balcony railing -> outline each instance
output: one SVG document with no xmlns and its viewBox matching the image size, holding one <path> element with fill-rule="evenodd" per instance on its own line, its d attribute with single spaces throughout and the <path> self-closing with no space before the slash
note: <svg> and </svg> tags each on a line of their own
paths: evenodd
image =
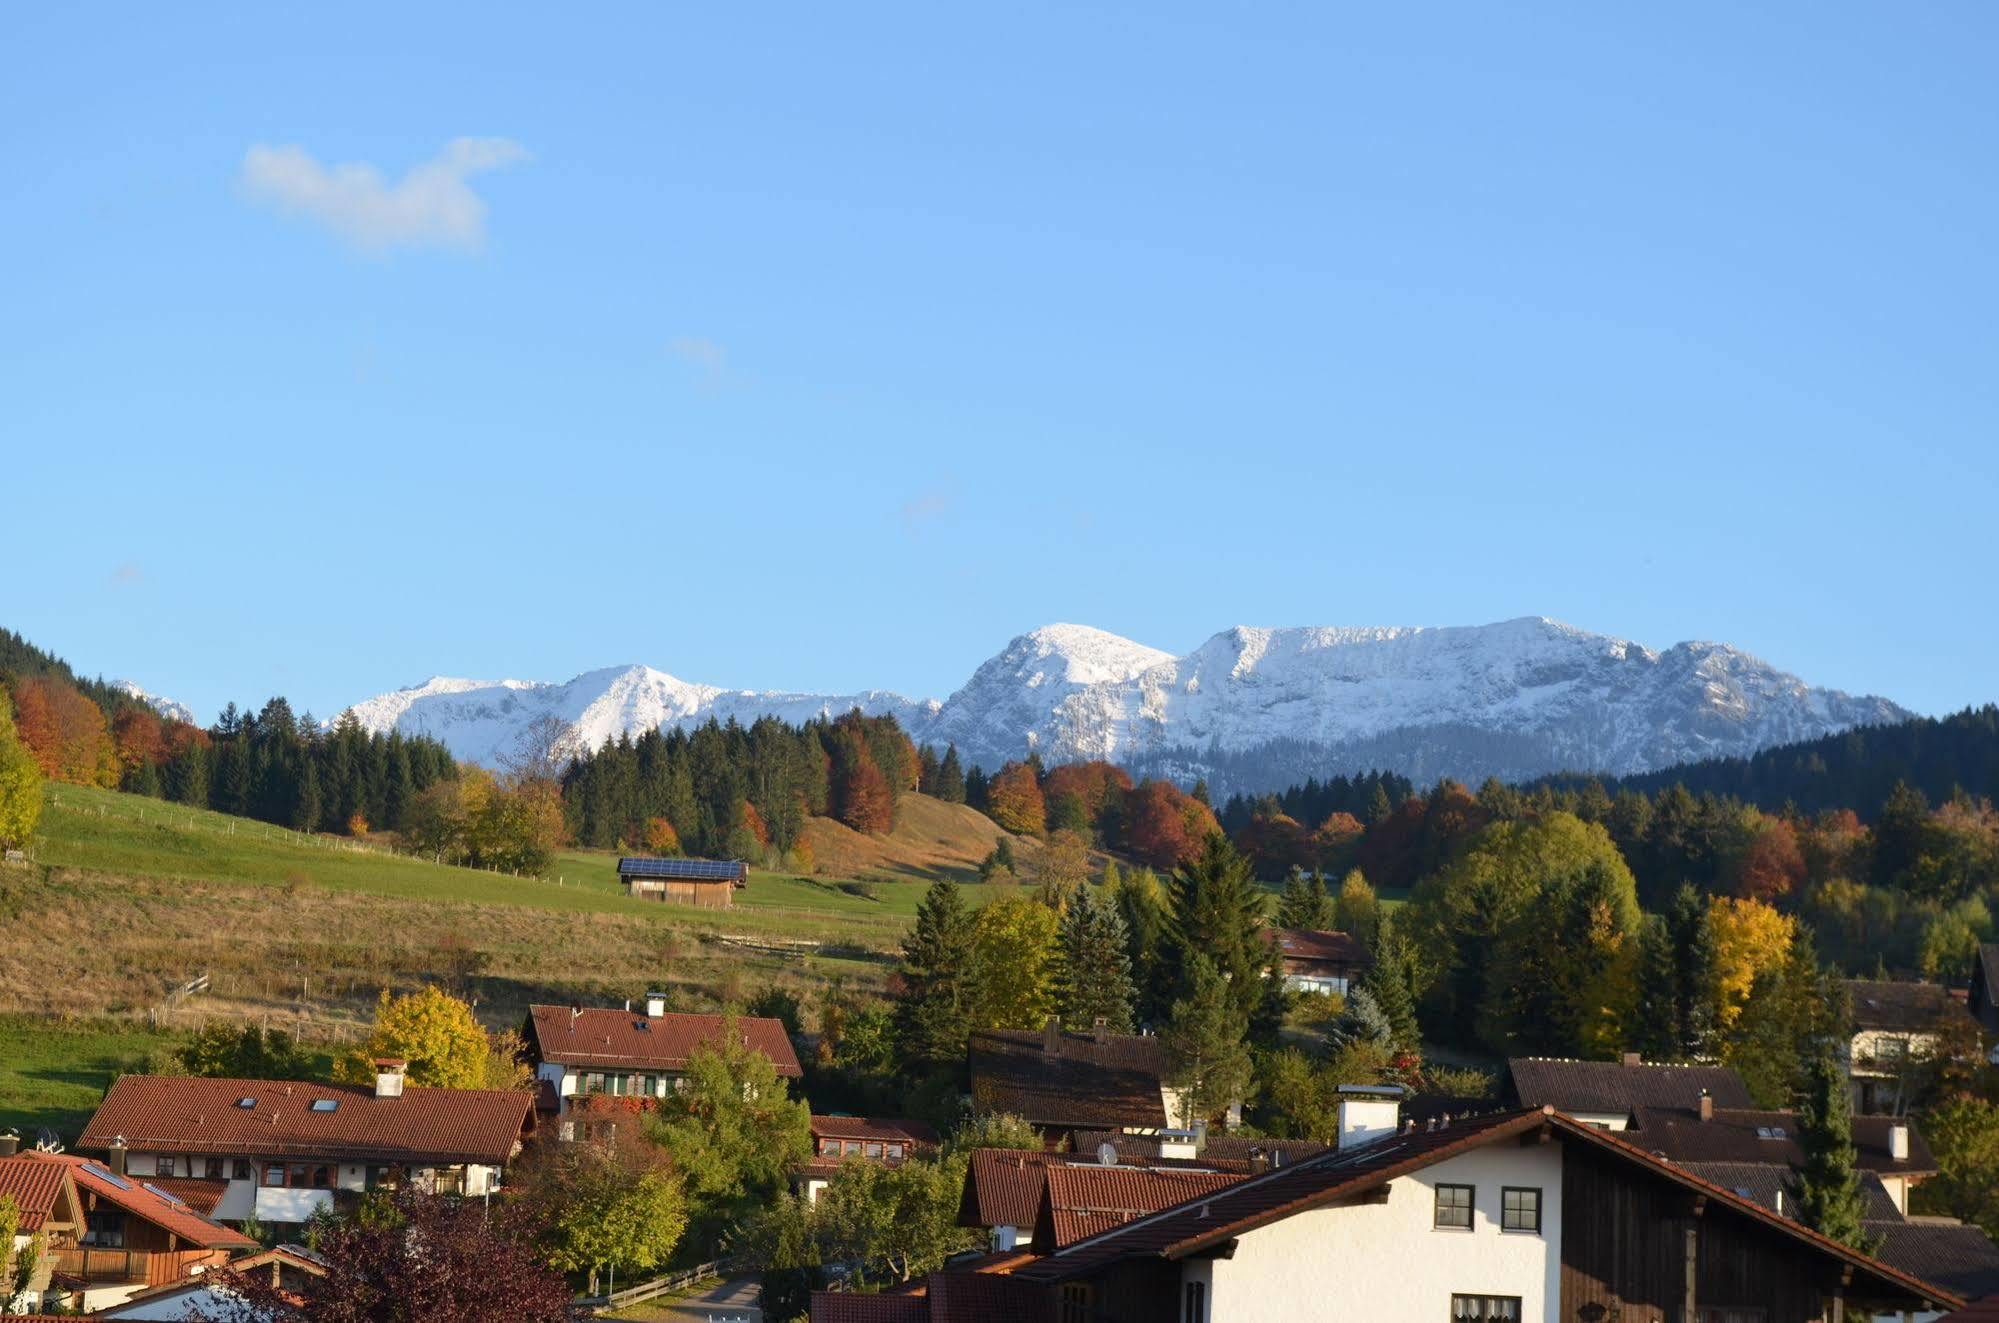
<svg viewBox="0 0 1999 1323">
<path fill-rule="evenodd" d="M 54 1257 L 54 1269 L 58 1274 L 98 1283 L 147 1282 L 149 1253 L 141 1251 L 87 1247 L 67 1247 L 57 1251 Z"/>
</svg>

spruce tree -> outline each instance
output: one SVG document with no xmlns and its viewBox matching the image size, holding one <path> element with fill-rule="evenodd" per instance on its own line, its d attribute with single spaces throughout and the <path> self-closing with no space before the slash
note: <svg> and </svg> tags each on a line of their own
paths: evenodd
<svg viewBox="0 0 1999 1323">
<path fill-rule="evenodd" d="M 910 1065 L 927 1067 L 954 1065 L 965 1057 L 970 1026 L 969 987 L 972 920 L 955 883 L 945 880 L 931 885 L 918 907 L 916 922 L 903 945 L 903 960 L 898 972 L 903 986 L 895 1010 L 896 1035 L 902 1059 Z"/>
<path fill-rule="evenodd" d="M 1679 1059 L 1682 1051 L 1681 1026 L 1683 1018 L 1678 997 L 1678 986 L 1671 929 L 1663 916 L 1646 915 L 1640 937 L 1639 998 L 1631 1045 L 1650 1061 L 1671 1061 Z"/>
<path fill-rule="evenodd" d="M 1396 1046 L 1394 1029 L 1366 985 L 1355 985 L 1350 989 L 1344 1009 L 1328 1032 L 1328 1049 L 1335 1051 L 1366 1044 L 1388 1049 Z"/>
<path fill-rule="evenodd" d="M 1169 886 L 1170 906 L 1163 965 L 1176 973 L 1174 1002 L 1192 992 L 1192 965 L 1197 958 L 1206 960 L 1218 972 L 1239 1018 L 1246 1024 L 1259 993 L 1258 976 L 1269 957 L 1262 894 L 1253 879 L 1250 863 L 1218 832 L 1207 838 L 1199 858 L 1177 871 Z"/>
<path fill-rule="evenodd" d="M 1186 973 L 1187 994 L 1174 1002 L 1161 1038 L 1167 1059 L 1167 1083 L 1181 1092 L 1181 1115 L 1175 1119 L 1185 1126 L 1212 1116 L 1247 1097 L 1252 1080 L 1252 1062 L 1246 1040 L 1247 1021 L 1235 1007 L 1229 986 L 1213 961 L 1198 953 L 1190 960 Z"/>
<path fill-rule="evenodd" d="M 1354 986 L 1372 999 L 1389 1026 L 1391 1042 L 1396 1048 L 1414 1050 L 1421 1048 L 1421 1033 L 1411 979 L 1412 961 L 1408 947 L 1391 922 L 1382 929 L 1376 946 L 1374 963 Z"/>
<path fill-rule="evenodd" d="M 955 745 L 948 745 L 937 771 L 937 787 L 934 793 L 937 798 L 949 803 L 964 803 L 966 799 L 966 786 L 965 777 Z"/>
<path fill-rule="evenodd" d="M 1313 909 L 1306 875 L 1302 868 L 1294 865 L 1287 876 L 1284 891 L 1277 910 L 1277 924 L 1283 928 L 1301 929 L 1316 928 L 1322 925 L 1313 921 Z"/>
<path fill-rule="evenodd" d="M 1807 1088 L 1798 1115 L 1803 1162 L 1794 1169 L 1800 1221 L 1829 1238 L 1857 1249 L 1868 1250 L 1870 1242 L 1863 1225 L 1865 1205 L 1856 1168 L 1849 1094 L 1845 1075 L 1829 1044 L 1821 1043 L 1809 1066 Z"/>
<path fill-rule="evenodd" d="M 1134 996 L 1125 924 L 1113 900 L 1082 888 L 1064 915 L 1058 939 L 1058 1004 L 1065 1020 L 1086 1027 L 1102 1016 L 1108 1028 L 1119 1033 L 1131 1031 Z"/>
</svg>

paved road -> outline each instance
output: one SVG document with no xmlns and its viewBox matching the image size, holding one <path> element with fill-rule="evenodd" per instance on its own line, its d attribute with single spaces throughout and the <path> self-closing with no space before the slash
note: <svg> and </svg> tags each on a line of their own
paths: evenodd
<svg viewBox="0 0 1999 1323">
<path fill-rule="evenodd" d="M 664 1299 L 629 1308 L 615 1317 L 640 1323 L 762 1323 L 763 1315 L 758 1305 L 758 1283 L 755 1277 L 726 1281 L 691 1295 L 668 1300 Z"/>
</svg>

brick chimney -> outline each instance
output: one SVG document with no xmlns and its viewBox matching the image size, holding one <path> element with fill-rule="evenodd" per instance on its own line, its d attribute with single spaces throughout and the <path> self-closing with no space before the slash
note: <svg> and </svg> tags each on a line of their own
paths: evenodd
<svg viewBox="0 0 1999 1323">
<path fill-rule="evenodd" d="M 1635 1067 L 1643 1064 L 1642 1054 L 1634 1051 L 1622 1053 L 1622 1065 L 1626 1067 Z"/>
<path fill-rule="evenodd" d="M 391 1058 L 382 1058 L 373 1062 L 376 1069 L 374 1095 L 377 1099 L 396 1098 L 403 1096 L 407 1064 L 406 1060 Z"/>
<path fill-rule="evenodd" d="M 1713 1100 L 1707 1089 L 1703 1088 L 1700 1093 L 1698 1103 L 1698 1114 L 1701 1122 L 1711 1122 L 1713 1118 Z"/>
</svg>

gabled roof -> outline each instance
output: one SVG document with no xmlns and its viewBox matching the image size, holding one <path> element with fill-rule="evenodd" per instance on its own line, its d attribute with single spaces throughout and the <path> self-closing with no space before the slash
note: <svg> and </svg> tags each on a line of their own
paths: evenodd
<svg viewBox="0 0 1999 1323">
<path fill-rule="evenodd" d="M 1846 980 L 1844 984 L 1851 1004 L 1854 1028 L 1859 1031 L 1914 1033 L 1934 1030 L 1945 1018 L 1964 1014 L 1962 1005 L 1947 988 L 1935 984 L 1905 981 Z"/>
<path fill-rule="evenodd" d="M 1371 964 L 1373 959 L 1362 942 L 1343 931 L 1274 927 L 1269 930 L 1270 937 L 1279 945 L 1285 960 L 1314 963 L 1330 963 L 1354 966 Z"/>
<path fill-rule="evenodd" d="M 1111 1263 L 1130 1258 L 1184 1259 L 1258 1228 L 1311 1209 L 1341 1202 L 1458 1154 L 1544 1128 L 1563 1142 L 1594 1148 L 1706 1198 L 1709 1203 L 1795 1239 L 1890 1286 L 1947 1305 L 1959 1303 L 1948 1290 L 1866 1256 L 1645 1152 L 1615 1135 L 1547 1108 L 1477 1118 L 1432 1130 L 1408 1130 L 1361 1147 L 1335 1151 L 1249 1179 L 1067 1247 L 1015 1272 L 1020 1279 L 1054 1282 L 1086 1275 Z"/>
<path fill-rule="evenodd" d="M 960 1226 L 1032 1228 L 1038 1215 L 1048 1165 L 1065 1159 L 1041 1150 L 977 1149 L 970 1155 L 958 1220 Z"/>
<path fill-rule="evenodd" d="M 918 1146 L 934 1147 L 938 1142 L 938 1135 L 934 1128 L 922 1122 L 897 1118 L 874 1118 L 814 1113 L 810 1118 L 810 1133 L 814 1139 L 827 1138 L 868 1141 L 903 1142 Z"/>
<path fill-rule="evenodd" d="M 1050 1052 L 1044 1032 L 997 1030 L 972 1033 L 969 1048 L 973 1104 L 980 1111 L 1016 1114 L 1035 1124 L 1049 1127 L 1164 1128 L 1168 1122 L 1161 1093 L 1164 1052 L 1158 1037 L 1097 1032 L 1057 1032 Z"/>
<path fill-rule="evenodd" d="M 35 1152 L 22 1156 L 67 1169 L 87 1207 L 94 1201 L 109 1203 L 144 1221 L 159 1227 L 191 1246 L 204 1249 L 244 1250 L 257 1248 L 256 1241 L 205 1216 L 166 1188 L 136 1177 L 119 1176 L 100 1164 L 76 1155 Z"/>
<path fill-rule="evenodd" d="M 1910 1274 L 1949 1289 L 1964 1299 L 1981 1299 L 1987 1296 L 1999 1297 L 1999 1247 L 1977 1226 L 1927 1219 L 1868 1221 L 1865 1230 L 1881 1239 L 1874 1256 Z"/>
<path fill-rule="evenodd" d="M 1696 1161 L 1677 1164 L 1708 1182 L 1728 1190 L 1761 1206 L 1796 1219 L 1797 1209 L 1796 1178 L 1790 1166 L 1765 1163 L 1701 1162 Z M 1860 1175 L 1860 1193 L 1865 1205 L 1863 1218 L 1873 1220 L 1900 1220 L 1901 1214 L 1877 1174 L 1863 1170 Z M 1642 1136 L 1626 1131 L 1627 1137 L 1642 1145 Z"/>
<path fill-rule="evenodd" d="M 727 1016 L 706 1014 L 672 1013 L 649 1017 L 640 1012 L 534 1005 L 526 1027 L 530 1047 L 544 1061 L 585 1069 L 665 1072 L 684 1071 L 696 1047 L 720 1042 Z M 781 1077 L 798 1078 L 804 1073 L 782 1022 L 774 1018 L 741 1016 L 735 1020 L 745 1046 L 771 1059 Z"/>
<path fill-rule="evenodd" d="M 1551 1106 L 1568 1114 L 1628 1114 L 1640 1107 L 1696 1108 L 1702 1091 L 1710 1095 L 1716 1107 L 1749 1108 L 1755 1106 L 1746 1085 L 1732 1068 L 1723 1066 L 1592 1061 L 1557 1058 L 1509 1058 L 1507 1064 L 1507 1094 L 1523 1107 Z"/>
<path fill-rule="evenodd" d="M 730 882 L 737 886 L 745 885 L 748 866 L 742 861 L 680 858 L 626 857 L 619 860 L 618 871 L 620 877 L 626 879 L 638 877 L 653 879 L 719 882 Z"/>
<path fill-rule="evenodd" d="M 1716 1107 L 1710 1121 L 1702 1121 L 1697 1112 L 1645 1107 L 1636 1112 L 1636 1124 L 1624 1135 L 1632 1144 L 1677 1163 L 1724 1162 L 1768 1163 L 1787 1166 L 1803 1163 L 1799 1118 L 1795 1113 Z M 1927 1174 L 1936 1171 L 1936 1162 L 1915 1123 L 1908 1117 L 1860 1115 L 1851 1118 L 1857 1167 L 1883 1175 Z M 1890 1133 L 1897 1126 L 1908 1127 L 1908 1158 L 1898 1162 L 1891 1156 Z"/>
<path fill-rule="evenodd" d="M 439 1165 L 467 1162 L 504 1166 L 532 1118 L 534 1094 L 527 1090 L 463 1090 L 407 1086 L 400 1097 L 376 1098 L 371 1086 L 279 1081 L 127 1075 L 115 1082 L 86 1126 L 77 1146 L 87 1150 L 106 1150 L 120 1137 L 133 1152 L 340 1159 L 388 1164 Z M 313 1110 L 314 1102 L 335 1104 L 330 1110 Z"/>
<path fill-rule="evenodd" d="M 1118 1165 L 1149 1167 L 1196 1167 L 1247 1173 L 1257 1159 L 1272 1159 L 1272 1165 L 1294 1162 L 1326 1151 L 1330 1146 L 1315 1141 L 1214 1135 L 1206 1136 L 1194 1158 L 1186 1159 L 1159 1157 L 1160 1139 L 1101 1130 L 1075 1133 L 1071 1160 L 1079 1163 L 1095 1161 L 1101 1144 L 1110 1143 L 1116 1151 Z"/>
<path fill-rule="evenodd" d="M 1153 1168 L 1113 1167 L 1064 1163 L 1047 1167 L 1041 1204 L 1035 1223 L 1034 1248 L 1047 1253 L 1183 1201 L 1220 1190 L 1246 1179 L 1245 1174 Z"/>
<path fill-rule="evenodd" d="M 22 1154 L 14 1157 L 0 1158 L 0 1195 L 11 1196 L 20 1211 L 18 1234 L 32 1234 L 40 1231 L 50 1222 L 72 1224 L 81 1220 L 81 1207 L 67 1168 L 40 1160 L 40 1155 Z M 10 1250 L 10 1246 L 0 1246 L 0 1253 Z"/>
<path fill-rule="evenodd" d="M 226 1193 L 229 1182 L 223 1179 L 179 1177 L 154 1177 L 149 1181 L 153 1186 L 179 1199 L 204 1217 L 213 1217 L 214 1211 Z"/>
</svg>

